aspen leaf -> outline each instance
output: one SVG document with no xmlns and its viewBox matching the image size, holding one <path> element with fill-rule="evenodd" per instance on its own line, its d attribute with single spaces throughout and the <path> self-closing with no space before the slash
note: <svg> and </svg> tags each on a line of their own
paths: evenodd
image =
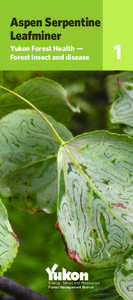
<svg viewBox="0 0 133 300">
<path fill-rule="evenodd" d="M 12 229 L 10 224 L 8 220 L 8 217 L 7 212 L 0 199 L 0 276 L 2 276 L 5 271 L 9 268 L 13 261 L 16 256 L 18 250 L 18 246 L 19 246 L 18 240 Z"/>
<path fill-rule="evenodd" d="M 34 211 L 42 209 L 49 213 L 54 211 L 56 207 L 57 195 L 57 156 L 59 144 L 53 133 L 47 124 L 36 111 L 30 110 L 18 110 L 6 116 L 0 120 L 0 139 L 1 143 L 0 152 L 0 193 L 1 197 L 6 198 L 13 202 L 17 206 L 23 207 L 28 210 Z M 72 137 L 71 133 L 61 124 L 55 121 L 50 117 L 47 116 L 48 119 L 63 139 L 67 140 Z"/>
<path fill-rule="evenodd" d="M 58 171 L 59 175 L 58 202 L 58 219 L 57 226 L 64 237 L 67 253 L 73 260 L 85 265 L 96 264 L 101 264 L 105 265 L 111 263 L 117 263 L 128 252 L 132 244 L 133 224 L 133 165 L 132 161 L 133 155 L 133 140 L 129 137 L 101 131 L 85 134 L 77 137 L 66 143 L 60 148 L 58 156 Z"/>
</svg>

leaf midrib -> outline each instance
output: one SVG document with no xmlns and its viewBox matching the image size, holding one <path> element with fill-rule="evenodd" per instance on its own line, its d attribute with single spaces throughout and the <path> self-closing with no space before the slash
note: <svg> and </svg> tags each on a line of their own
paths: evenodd
<svg viewBox="0 0 133 300">
<path fill-rule="evenodd" d="M 100 156 L 95 157 L 92 153 L 90 153 L 85 150 L 84 151 L 85 153 L 95 159 L 97 159 L 101 161 L 101 162 L 105 162 L 104 158 L 103 160 Z M 111 163 L 111 162 L 107 160 L 106 159 L 106 163 L 115 169 L 119 170 L 118 169 L 117 166 Z M 72 147 L 77 151 L 82 152 L 82 149 L 79 149 L 73 146 L 70 147 Z M 124 170 L 121 171 L 127 175 L 127 172 Z"/>
<path fill-rule="evenodd" d="M 9 172 L 7 175 L 0 179 L 0 183 L 1 182 L 7 177 L 19 171 L 27 168 L 39 163 L 44 162 L 57 157 L 56 153 L 55 155 L 51 155 L 45 158 L 31 162 L 25 165 L 14 170 Z"/>
</svg>

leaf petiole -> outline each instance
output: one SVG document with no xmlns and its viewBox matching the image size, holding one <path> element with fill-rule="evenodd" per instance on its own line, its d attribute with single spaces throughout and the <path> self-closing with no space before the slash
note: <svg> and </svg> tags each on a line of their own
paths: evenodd
<svg viewBox="0 0 133 300">
<path fill-rule="evenodd" d="M 0 89 L 1 89 L 17 97 L 28 104 L 30 106 L 37 112 L 39 113 L 42 118 L 43 118 L 50 128 L 61 145 L 65 143 L 64 142 L 59 135 L 53 126 L 49 121 L 43 114 L 40 110 L 29 101 L 15 92 L 10 90 L 10 89 L 4 87 L 0 85 Z"/>
</svg>

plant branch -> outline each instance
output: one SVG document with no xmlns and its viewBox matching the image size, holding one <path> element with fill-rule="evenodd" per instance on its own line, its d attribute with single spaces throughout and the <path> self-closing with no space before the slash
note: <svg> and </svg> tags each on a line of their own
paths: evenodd
<svg viewBox="0 0 133 300">
<path fill-rule="evenodd" d="M 0 296 L 1 297 L 0 300 L 34 300 L 48 300 L 48 299 L 34 291 L 15 282 L 3 276 L 0 276 L 0 290 L 14 297 L 12 297 L 1 295 Z"/>
<path fill-rule="evenodd" d="M 0 295 L 0 300 L 19 300 L 14 297 L 5 295 L 4 295 Z"/>
<path fill-rule="evenodd" d="M 17 97 L 28 104 L 30 106 L 37 112 L 39 113 L 42 118 L 43 118 L 50 128 L 56 137 L 60 144 L 63 144 L 64 142 L 58 134 L 54 127 L 52 125 L 49 121 L 43 114 L 40 110 L 29 101 L 15 92 L 10 90 L 9 89 L 4 87 L 0 85 L 0 89 L 1 89 Z"/>
</svg>

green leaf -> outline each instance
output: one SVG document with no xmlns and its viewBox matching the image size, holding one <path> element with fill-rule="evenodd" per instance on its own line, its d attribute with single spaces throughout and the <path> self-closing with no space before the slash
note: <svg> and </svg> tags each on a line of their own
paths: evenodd
<svg viewBox="0 0 133 300">
<path fill-rule="evenodd" d="M 16 256 L 18 250 L 18 246 L 19 246 L 18 240 L 14 233 L 8 220 L 8 217 L 7 212 L 3 204 L 0 199 L 0 276 L 2 276 L 5 271 L 10 267 L 13 261 Z"/>
<path fill-rule="evenodd" d="M 114 280 L 115 286 L 117 291 L 123 299 L 128 300 L 132 300 L 133 298 L 133 255 L 124 260 L 123 262 L 119 264 L 115 272 L 115 275 Z"/>
<path fill-rule="evenodd" d="M 36 78 L 26 82 L 15 89 L 14 91 L 22 96 L 28 100 L 34 105 L 38 107 L 38 109 L 48 114 L 49 114 L 57 120 L 63 123 L 67 123 L 70 119 L 72 116 L 72 109 L 75 110 L 70 103 L 69 103 L 67 94 L 65 89 L 59 84 L 51 80 L 44 78 Z M 0 99 L 0 117 L 2 117 L 11 112 L 18 109 L 22 109 L 27 108 L 27 105 L 18 99 L 16 96 L 8 94 L 4 94 Z"/>
<path fill-rule="evenodd" d="M 13 201 L 13 204 L 23 207 L 28 210 L 34 211 L 42 209 L 48 212 L 52 212 L 56 209 L 57 193 L 57 171 L 56 158 L 59 146 L 59 143 L 56 139 L 53 133 L 47 124 L 35 110 L 19 110 L 12 113 L 0 120 L 0 193 L 1 197 L 6 198 Z M 56 122 L 52 118 L 47 116 L 48 119 L 63 139 L 63 140 L 67 140 L 72 137 L 71 133 L 61 124 Z"/>
<path fill-rule="evenodd" d="M 132 187 L 133 181 L 133 139 L 123 135 L 111 134 L 107 132 L 98 131 L 93 133 L 81 135 L 73 139 L 60 148 L 58 158 L 59 183 L 58 210 L 58 218 L 57 227 L 64 237 L 67 253 L 71 259 L 87 266 L 91 264 L 101 265 L 105 265 L 118 262 L 129 250 L 132 244 L 133 224 L 133 191 Z"/>
<path fill-rule="evenodd" d="M 110 100 L 111 100 L 115 97 L 116 89 L 118 88 L 117 79 L 120 78 L 118 79 L 122 82 L 132 82 L 133 80 L 133 72 L 131 71 L 127 72 L 126 70 L 126 72 L 122 72 L 113 74 L 114 75 L 109 75 L 107 78 L 107 93 Z M 11 79 L 11 76 L 10 77 Z"/>
<path fill-rule="evenodd" d="M 123 126 L 123 130 L 126 134 L 133 135 L 133 83 L 123 82 L 118 81 L 119 85 L 116 92 L 115 97 L 112 104 L 110 112 L 111 116 L 111 122 L 114 124 L 122 124 Z"/>
</svg>

